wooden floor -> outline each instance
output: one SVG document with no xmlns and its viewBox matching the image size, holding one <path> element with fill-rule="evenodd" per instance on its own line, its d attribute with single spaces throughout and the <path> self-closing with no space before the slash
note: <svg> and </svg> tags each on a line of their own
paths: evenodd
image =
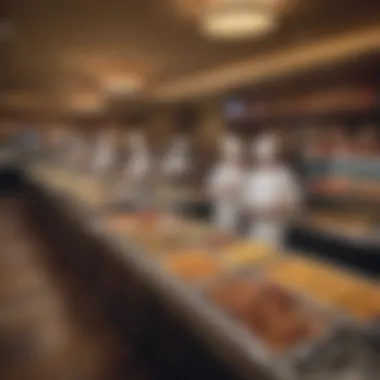
<svg viewBox="0 0 380 380">
<path fill-rule="evenodd" d="M 128 354 L 123 343 L 119 341 L 117 333 L 102 320 L 94 305 L 87 305 L 85 295 L 54 273 L 49 265 L 49 252 L 42 239 L 33 230 L 33 226 L 28 221 L 25 202 L 19 197 L 3 197 L 0 201 L 0 380 L 87 380 L 140 379 L 146 378 L 133 365 L 129 365 L 129 376 L 125 372 L 125 360 Z"/>
</svg>

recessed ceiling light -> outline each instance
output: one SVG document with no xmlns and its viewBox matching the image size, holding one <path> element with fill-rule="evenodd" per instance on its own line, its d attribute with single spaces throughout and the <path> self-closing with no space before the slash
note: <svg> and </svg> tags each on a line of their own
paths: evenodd
<svg viewBox="0 0 380 380">
<path fill-rule="evenodd" d="M 215 38 L 232 39 L 261 36 L 273 30 L 276 25 L 276 14 L 271 7 L 262 0 L 222 0 L 211 2 L 203 11 L 201 17 L 201 27 L 204 34 Z"/>
</svg>

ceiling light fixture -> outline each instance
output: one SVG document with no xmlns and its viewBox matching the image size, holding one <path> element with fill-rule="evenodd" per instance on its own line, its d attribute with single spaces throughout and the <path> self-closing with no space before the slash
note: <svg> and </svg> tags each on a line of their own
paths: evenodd
<svg viewBox="0 0 380 380">
<path fill-rule="evenodd" d="M 128 75 L 126 76 L 111 76 L 107 79 L 105 85 L 107 93 L 108 91 L 112 95 L 122 96 L 129 95 L 133 94 L 139 90 L 141 86 L 141 82 L 139 77 L 135 75 Z"/>
<path fill-rule="evenodd" d="M 204 34 L 213 38 L 230 39 L 238 39 L 250 37 L 257 37 L 266 34 L 275 28 L 276 24 L 276 15 L 264 0 L 220 0 L 211 2 L 206 6 L 201 16 L 201 27 Z"/>
</svg>

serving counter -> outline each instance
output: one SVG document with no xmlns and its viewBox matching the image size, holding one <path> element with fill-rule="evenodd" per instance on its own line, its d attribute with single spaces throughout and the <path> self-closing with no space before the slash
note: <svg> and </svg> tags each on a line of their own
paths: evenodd
<svg viewBox="0 0 380 380">
<path fill-rule="evenodd" d="M 246 242 L 235 236 L 228 236 L 198 223 L 151 211 L 123 213 L 107 211 L 105 194 L 100 183 L 81 176 L 40 167 L 32 167 L 27 171 L 31 179 L 79 218 L 93 233 L 98 235 L 119 252 L 125 265 L 132 269 L 171 310 L 192 329 L 193 333 L 225 362 L 229 363 L 243 379 L 339 379 L 354 375 L 356 379 L 372 379 L 368 361 L 370 357 L 363 332 L 372 321 L 380 316 L 380 287 L 378 283 L 331 266 L 327 264 L 288 253 L 280 254 L 259 243 Z"/>
</svg>

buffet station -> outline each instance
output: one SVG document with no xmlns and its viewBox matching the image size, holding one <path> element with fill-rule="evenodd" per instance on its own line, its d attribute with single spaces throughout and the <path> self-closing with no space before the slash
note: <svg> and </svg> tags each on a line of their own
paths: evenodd
<svg viewBox="0 0 380 380">
<path fill-rule="evenodd" d="M 159 301 L 165 304 L 170 312 L 188 325 L 194 335 L 223 362 L 232 368 L 235 378 L 254 379 L 374 379 L 379 371 L 380 358 L 378 321 L 380 316 L 380 282 L 323 261 L 295 252 L 277 252 L 267 246 L 214 230 L 209 226 L 182 216 L 156 209 L 147 209 L 131 211 L 108 209 L 107 198 L 102 182 L 84 175 L 42 165 L 32 165 L 27 169 L 30 180 L 59 202 L 94 233 L 120 252 L 124 265 L 130 268 L 154 293 Z"/>
</svg>

